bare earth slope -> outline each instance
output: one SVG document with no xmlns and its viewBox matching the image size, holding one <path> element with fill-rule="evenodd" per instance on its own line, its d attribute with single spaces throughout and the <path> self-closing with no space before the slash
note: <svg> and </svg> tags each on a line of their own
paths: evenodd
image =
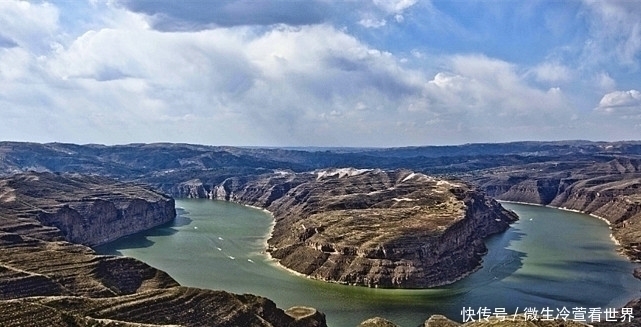
<svg viewBox="0 0 641 327">
<path fill-rule="evenodd" d="M 313 173 L 279 173 L 243 178 L 231 178 L 205 191 L 211 198 L 228 200 L 265 208 L 273 213 L 276 222 L 272 236 L 268 241 L 270 254 L 288 268 L 317 279 L 347 284 L 380 287 L 421 288 L 450 283 L 479 268 L 482 256 L 486 251 L 483 239 L 489 235 L 503 231 L 517 218 L 515 214 L 504 209 L 495 201 L 460 181 L 454 182 L 404 170 L 394 171 L 346 169 L 319 170 Z"/>
<path fill-rule="evenodd" d="M 252 295 L 238 295 L 225 292 L 182 287 L 168 275 L 137 260 L 129 258 L 97 255 L 91 248 L 77 243 L 96 244 L 170 221 L 175 215 L 173 199 L 143 187 L 118 182 L 100 177 L 43 173 L 27 173 L 0 179 L 0 326 L 221 326 L 325 326 L 324 316 L 312 309 L 294 311 L 310 313 L 301 318 L 277 308 L 271 300 Z"/>
<path fill-rule="evenodd" d="M 300 182 L 288 181 L 286 176 L 261 186 L 254 183 L 254 189 L 231 194 L 250 182 L 255 182 L 255 175 L 281 170 L 307 171 L 324 167 L 349 166 L 360 168 L 410 169 L 429 174 L 453 174 L 476 184 L 489 195 L 507 200 L 564 207 L 594 214 L 610 221 L 614 236 L 620 241 L 627 255 L 634 260 L 641 260 L 641 227 L 639 212 L 641 141 L 620 142 L 561 141 L 557 142 L 520 142 L 497 144 L 470 144 L 458 146 L 412 147 L 385 149 L 307 149 L 307 151 L 198 146 L 185 144 L 134 144 L 118 146 L 0 142 L 0 176 L 28 170 L 60 172 L 82 172 L 144 182 L 175 196 L 228 198 L 243 203 L 268 207 Z M 43 226 L 27 219 L 3 228 L 9 231 L 27 230 L 42 237 L 62 237 L 57 229 Z M 635 316 L 641 317 L 641 305 L 637 299 L 629 305 L 635 307 Z M 12 195 L 0 193 L 0 203 Z M 212 192 L 215 186 L 220 186 L 216 193 Z"/>
</svg>

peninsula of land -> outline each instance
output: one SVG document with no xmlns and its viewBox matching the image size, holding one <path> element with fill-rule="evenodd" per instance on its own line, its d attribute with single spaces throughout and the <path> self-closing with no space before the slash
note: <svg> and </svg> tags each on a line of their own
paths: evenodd
<svg viewBox="0 0 641 327">
<path fill-rule="evenodd" d="M 301 173 L 280 172 L 243 178 L 233 177 L 211 187 L 187 183 L 185 192 L 204 193 L 208 198 L 226 200 L 264 208 L 273 213 L 275 220 L 274 231 L 268 241 L 270 254 L 287 268 L 316 279 L 344 284 L 374 287 L 423 288 L 452 283 L 480 267 L 482 256 L 486 251 L 483 240 L 489 235 L 504 231 L 517 217 L 515 213 L 505 210 L 495 201 L 463 182 L 441 179 L 405 170 L 391 171 L 345 168 Z"/>
<path fill-rule="evenodd" d="M 641 142 L 609 142 L 562 141 L 558 142 L 519 142 L 499 144 L 471 144 L 456 146 L 414 147 L 383 149 L 271 149 L 222 147 L 182 144 L 133 144 L 117 146 L 0 142 L 0 175 L 10 176 L 25 171 L 92 174 L 147 185 L 172 196 L 225 199 L 266 208 L 273 212 L 278 225 L 269 243 L 272 254 L 284 264 L 299 257 L 316 260 L 314 264 L 291 268 L 324 279 L 351 284 L 389 286 L 414 287 L 410 278 L 404 279 L 409 266 L 402 263 L 410 257 L 430 254 L 420 251 L 399 253 L 388 251 L 390 245 L 403 244 L 385 239 L 378 242 L 355 244 L 353 239 L 341 240 L 336 237 L 345 230 L 340 221 L 385 223 L 366 213 L 403 212 L 413 219 L 428 203 L 414 203 L 420 196 L 402 185 L 419 175 L 431 180 L 432 190 L 445 191 L 443 198 L 428 200 L 456 199 L 461 206 L 483 193 L 504 200 L 552 206 L 585 212 L 609 220 L 614 238 L 621 244 L 623 253 L 633 260 L 640 260 L 641 228 Z M 23 229 L 49 237 L 57 235 L 51 226 L 38 227 L 35 221 L 24 222 L 8 233 L 15 234 Z M 367 175 L 377 187 L 371 190 L 364 186 L 345 188 L 340 184 L 347 179 L 358 185 Z M 411 237 L 421 241 L 448 235 L 445 219 L 439 224 L 446 229 L 441 235 L 419 232 Z M 634 308 L 634 317 L 641 317 L 639 299 L 626 305 Z M 439 181 L 463 186 L 439 189 Z M 333 221 L 321 211 L 330 212 L 344 219 Z M 369 236 L 366 231 L 356 229 L 351 236 Z M 12 192 L 2 191 L 3 202 L 12 198 Z M 293 209 L 299 215 L 286 215 L 284 208 Z M 457 225 L 455 215 L 450 215 L 451 229 Z M 354 254 L 354 260 L 346 259 L 342 253 Z M 355 167 L 346 171 L 331 167 Z M 492 203 L 484 198 L 473 203 Z M 98 243 L 103 235 L 97 234 L 95 239 Z M 403 182 L 411 174 L 415 175 Z"/>
</svg>

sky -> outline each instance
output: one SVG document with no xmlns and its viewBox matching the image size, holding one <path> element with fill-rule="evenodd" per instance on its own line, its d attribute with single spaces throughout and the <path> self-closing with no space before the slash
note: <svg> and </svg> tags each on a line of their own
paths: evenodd
<svg viewBox="0 0 641 327">
<path fill-rule="evenodd" d="M 386 147 L 536 140 L 585 140 L 608 141 L 641 139 L 641 1 L 570 1 L 332 0 L 108 0 L 22 1 L 0 0 L 0 141 L 14 141 L 116 144 L 166 142 L 240 146 L 317 146 Z"/>
</svg>

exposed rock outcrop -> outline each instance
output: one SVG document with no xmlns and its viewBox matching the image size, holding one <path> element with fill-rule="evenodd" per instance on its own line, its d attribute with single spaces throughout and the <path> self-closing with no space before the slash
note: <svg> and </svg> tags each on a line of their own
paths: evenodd
<svg viewBox="0 0 641 327">
<path fill-rule="evenodd" d="M 114 180 L 97 176 L 61 175 L 49 173 L 29 173 L 16 175 L 0 180 L 0 202 L 3 213 L 24 218 L 14 225 L 4 231 L 22 230 L 21 235 L 34 235 L 41 226 L 57 228 L 66 241 L 92 246 L 101 244 L 172 221 L 176 215 L 173 198 L 144 187 L 118 182 Z M 60 237 L 52 232 L 52 238 Z M 29 227 L 36 229 L 31 232 L 28 231 Z"/>
<path fill-rule="evenodd" d="M 461 325 L 461 324 L 453 321 L 442 315 L 433 315 L 425 321 L 424 326 L 425 327 L 457 327 Z"/>
<path fill-rule="evenodd" d="M 373 317 L 375 318 L 371 318 L 364 321 L 356 327 L 399 327 L 399 326 L 386 319 L 379 317 Z"/>
<path fill-rule="evenodd" d="M 302 311 L 294 309 L 291 314 L 280 309 L 270 300 L 252 295 L 237 295 L 226 292 L 183 287 L 165 273 L 133 258 L 97 255 L 90 247 L 68 241 L 96 244 L 106 239 L 125 235 L 174 219 L 173 199 L 143 187 L 92 176 L 68 176 L 45 173 L 29 173 L 0 179 L 0 326 L 252 326 L 325 327 L 325 315 L 312 309 L 307 310 L 308 315 L 294 314 Z"/>
<path fill-rule="evenodd" d="M 455 174 L 479 185 L 489 195 L 508 200 L 558 206 L 599 215 L 612 223 L 613 233 L 631 258 L 640 260 L 641 226 L 639 220 L 637 190 L 641 152 L 641 142 L 608 142 L 565 141 L 561 142 L 520 142 L 500 144 L 470 144 L 461 146 L 413 147 L 389 149 L 332 149 L 325 151 L 297 151 L 293 150 L 217 147 L 183 144 L 133 144 L 117 146 L 0 142 L 0 176 L 30 170 L 60 172 L 80 172 L 114 177 L 123 180 L 144 182 L 175 196 L 228 198 L 232 200 L 243 195 L 230 184 L 222 185 L 224 181 L 233 176 L 254 176 L 268 171 L 281 170 L 305 171 L 332 166 L 353 166 L 361 168 L 411 169 L 432 174 L 437 173 Z M 64 236 L 58 228 L 44 226 L 34 218 L 6 219 L 1 213 L 2 231 L 24 233 L 40 239 L 63 240 Z M 5 201 L 11 202 L 12 196 L 10 192 L 0 192 L 0 205 Z M 267 199 L 253 199 L 247 196 L 248 204 L 268 203 Z M 311 228 L 306 230 L 305 236 L 320 234 Z M 31 280 L 39 280 L 40 276 L 31 276 Z M 223 186 L 213 193 L 215 186 Z M 281 191 L 274 189 L 274 196 Z"/>
<path fill-rule="evenodd" d="M 265 208 L 273 212 L 276 222 L 272 236 L 268 241 L 270 254 L 286 267 L 316 279 L 353 285 L 376 287 L 422 288 L 450 283 L 477 269 L 486 250 L 483 239 L 491 234 L 503 231 L 517 218 L 515 214 L 504 209 L 497 203 L 462 182 L 449 181 L 407 171 L 360 170 L 347 168 L 317 171 L 313 173 L 284 173 L 247 177 L 231 178 L 211 188 L 211 198 L 237 202 Z"/>
<path fill-rule="evenodd" d="M 544 205 L 580 211 L 600 217 L 610 222 L 613 235 L 622 245 L 624 253 L 634 260 L 641 260 L 641 159 L 620 158 L 604 163 L 596 163 L 557 172 L 558 167 L 543 167 L 539 166 L 535 169 L 516 168 L 487 171 L 472 179 L 491 195 L 498 199 Z"/>
</svg>

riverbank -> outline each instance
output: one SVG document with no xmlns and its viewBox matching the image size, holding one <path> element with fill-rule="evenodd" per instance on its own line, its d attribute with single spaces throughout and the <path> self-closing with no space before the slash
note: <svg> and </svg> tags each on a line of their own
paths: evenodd
<svg viewBox="0 0 641 327">
<path fill-rule="evenodd" d="M 258 206 L 271 211 L 276 223 L 268 240 L 268 251 L 271 257 L 287 268 L 319 280 L 348 285 L 357 285 L 378 288 L 426 288 L 444 285 L 461 279 L 477 269 L 485 251 L 483 241 L 487 236 L 504 231 L 517 217 L 470 185 L 452 182 L 407 170 L 383 171 L 345 168 L 320 170 L 313 173 L 269 174 L 247 178 L 230 178 L 212 188 L 215 199 L 230 201 L 245 205 Z"/>
<path fill-rule="evenodd" d="M 401 326 L 416 326 L 423 323 L 431 314 L 443 314 L 456 321 L 461 321 L 461 307 L 484 307 L 514 309 L 520 307 L 568 306 L 577 303 L 587 307 L 622 305 L 636 295 L 639 281 L 630 275 L 630 263 L 616 253 L 603 224 L 594 222 L 589 218 L 572 215 L 565 211 L 542 207 L 522 206 L 516 211 L 528 218 L 502 233 L 492 236 L 487 242 L 488 251 L 480 269 L 451 285 L 428 289 L 386 289 L 348 286 L 301 277 L 278 266 L 262 252 L 274 221 L 266 212 L 223 201 L 177 199 L 177 204 L 189 210 L 189 222 L 179 221 L 176 227 L 166 226 L 114 244 L 115 249 L 124 254 L 147 262 L 167 272 L 183 285 L 213 289 L 221 289 L 235 293 L 254 293 L 271 299 L 281 307 L 300 305 L 314 307 L 326 314 L 328 325 L 336 327 L 353 327 L 370 317 L 381 316 Z M 585 295 L 586 284 L 595 294 L 588 299 Z M 560 239 L 563 230 L 571 231 L 566 240 Z M 534 221 L 542 224 L 530 223 L 529 217 L 535 217 Z M 539 242 L 547 237 L 553 242 Z M 230 260 L 227 255 L 234 255 L 237 260 Z M 225 253 L 216 250 L 216 246 L 222 247 Z M 603 251 L 593 252 L 594 247 Z M 544 249 L 552 244 L 555 248 Z M 578 242 L 586 237 L 587 242 Z M 255 263 L 247 262 L 250 257 Z"/>
<path fill-rule="evenodd" d="M 610 221 L 605 218 L 591 213 L 587 213 L 582 211 L 565 207 L 558 207 L 547 205 L 517 201 L 501 200 L 496 201 L 507 203 L 512 203 L 519 204 L 536 206 L 553 208 L 555 209 L 584 214 L 600 220 L 605 222 L 608 226 L 608 227 L 612 232 L 612 225 Z M 617 246 L 619 248 L 617 252 L 624 257 L 632 262 L 639 263 L 640 261 L 626 254 L 624 246 L 621 243 L 615 236 L 611 231 L 610 238 Z"/>
</svg>

